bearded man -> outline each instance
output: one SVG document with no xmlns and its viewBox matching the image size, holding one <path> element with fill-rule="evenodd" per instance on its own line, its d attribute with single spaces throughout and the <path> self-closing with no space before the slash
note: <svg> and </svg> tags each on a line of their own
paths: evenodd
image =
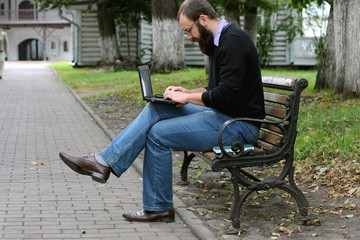
<svg viewBox="0 0 360 240">
<path fill-rule="evenodd" d="M 186 0 L 181 6 L 178 13 L 178 21 L 187 38 L 198 43 L 203 53 L 209 56 L 210 64 L 208 86 L 190 90 L 180 86 L 169 86 L 164 92 L 164 98 L 178 102 L 176 106 L 159 103 L 148 103 L 135 120 L 115 138 L 111 142 L 109 146 L 95 155 L 80 157 L 74 157 L 60 152 L 60 158 L 72 169 L 78 173 L 91 176 L 93 180 L 103 183 L 107 181 L 111 172 L 119 178 L 131 165 L 141 151 L 145 149 L 143 173 L 143 210 L 122 216 L 129 221 L 154 221 L 173 222 L 175 218 L 172 185 L 172 150 L 181 151 L 207 151 L 218 144 L 217 135 L 219 129 L 224 122 L 233 118 L 244 117 L 264 119 L 264 100 L 262 87 L 260 66 L 257 51 L 252 41 L 247 34 L 236 26 L 219 18 L 214 9 L 206 0 Z M 256 144 L 260 127 L 256 123 L 243 121 L 234 123 L 228 127 L 223 136 L 224 144 L 231 144 L 237 141 L 250 144 Z"/>
</svg>

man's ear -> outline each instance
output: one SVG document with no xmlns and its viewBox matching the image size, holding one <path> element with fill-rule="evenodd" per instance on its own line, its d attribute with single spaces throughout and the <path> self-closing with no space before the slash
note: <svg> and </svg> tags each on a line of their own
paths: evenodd
<svg viewBox="0 0 360 240">
<path fill-rule="evenodd" d="M 208 16 L 204 14 L 201 14 L 199 17 L 199 22 L 202 26 L 206 27 L 208 23 Z"/>
</svg>

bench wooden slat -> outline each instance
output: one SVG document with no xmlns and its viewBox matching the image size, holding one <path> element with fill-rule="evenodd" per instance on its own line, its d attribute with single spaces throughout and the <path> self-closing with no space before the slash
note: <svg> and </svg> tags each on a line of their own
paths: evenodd
<svg viewBox="0 0 360 240">
<path fill-rule="evenodd" d="M 283 134 L 283 133 L 282 129 L 272 124 L 263 123 L 261 126 L 261 128 L 266 129 L 270 131 L 277 132 L 275 133 Z M 280 125 L 283 129 L 284 127 L 284 130 L 287 130 L 288 124 L 286 123 L 284 123 Z"/>
<path fill-rule="evenodd" d="M 279 147 L 263 141 L 260 139 L 259 139 L 256 146 L 257 149 L 260 149 L 267 153 L 270 153 L 275 152 L 279 150 Z"/>
<path fill-rule="evenodd" d="M 271 144 L 279 147 L 282 139 L 282 135 L 278 135 L 271 132 L 267 132 L 267 131 L 260 130 L 259 135 L 259 139 L 263 141 L 267 142 Z"/>
<path fill-rule="evenodd" d="M 294 79 L 285 78 L 275 77 L 263 76 L 262 78 L 262 82 L 264 87 L 270 87 L 278 89 L 290 90 L 294 90 L 295 84 L 296 83 Z"/>
<path fill-rule="evenodd" d="M 282 108 L 270 105 L 267 105 L 266 103 L 265 107 L 265 111 L 266 115 L 267 115 L 281 119 L 283 119 L 286 115 L 288 110 L 286 108 Z"/>
<path fill-rule="evenodd" d="M 287 94 L 277 93 L 266 91 L 264 91 L 264 97 L 265 101 L 269 101 L 270 102 L 284 104 L 287 102 L 288 95 Z"/>
</svg>

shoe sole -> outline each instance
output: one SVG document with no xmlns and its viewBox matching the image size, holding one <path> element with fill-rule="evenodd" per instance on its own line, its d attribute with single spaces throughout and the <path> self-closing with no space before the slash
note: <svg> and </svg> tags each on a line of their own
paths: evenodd
<svg viewBox="0 0 360 240">
<path fill-rule="evenodd" d="M 59 155 L 63 162 L 69 167 L 76 172 L 80 174 L 85 175 L 91 176 L 94 181 L 101 183 L 106 183 L 107 179 L 104 175 L 101 174 L 96 172 L 88 171 L 84 169 L 78 165 L 73 162 L 69 160 L 64 156 L 60 153 Z"/>
<path fill-rule="evenodd" d="M 175 222 L 175 218 L 160 218 L 159 221 L 162 222 L 168 223 L 173 222 Z"/>
<path fill-rule="evenodd" d="M 168 223 L 175 222 L 175 217 L 173 218 L 161 218 L 154 220 L 146 220 L 134 219 L 130 217 L 122 216 L 126 219 L 131 222 L 160 222 L 158 221 Z"/>
</svg>

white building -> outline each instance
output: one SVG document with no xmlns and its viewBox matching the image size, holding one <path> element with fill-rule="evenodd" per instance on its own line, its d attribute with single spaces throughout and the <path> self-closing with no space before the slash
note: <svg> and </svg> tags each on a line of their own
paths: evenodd
<svg viewBox="0 0 360 240">
<path fill-rule="evenodd" d="M 70 23 L 61 18 L 58 10 L 53 10 L 45 12 L 38 11 L 37 5 L 33 5 L 30 0 L 0 0 L 0 24 L 2 25 L 3 31 L 8 34 L 9 44 L 9 51 L 8 60 L 12 61 L 23 60 L 39 60 L 62 61 L 68 61 L 72 60 L 72 52 L 71 27 Z"/>
</svg>

